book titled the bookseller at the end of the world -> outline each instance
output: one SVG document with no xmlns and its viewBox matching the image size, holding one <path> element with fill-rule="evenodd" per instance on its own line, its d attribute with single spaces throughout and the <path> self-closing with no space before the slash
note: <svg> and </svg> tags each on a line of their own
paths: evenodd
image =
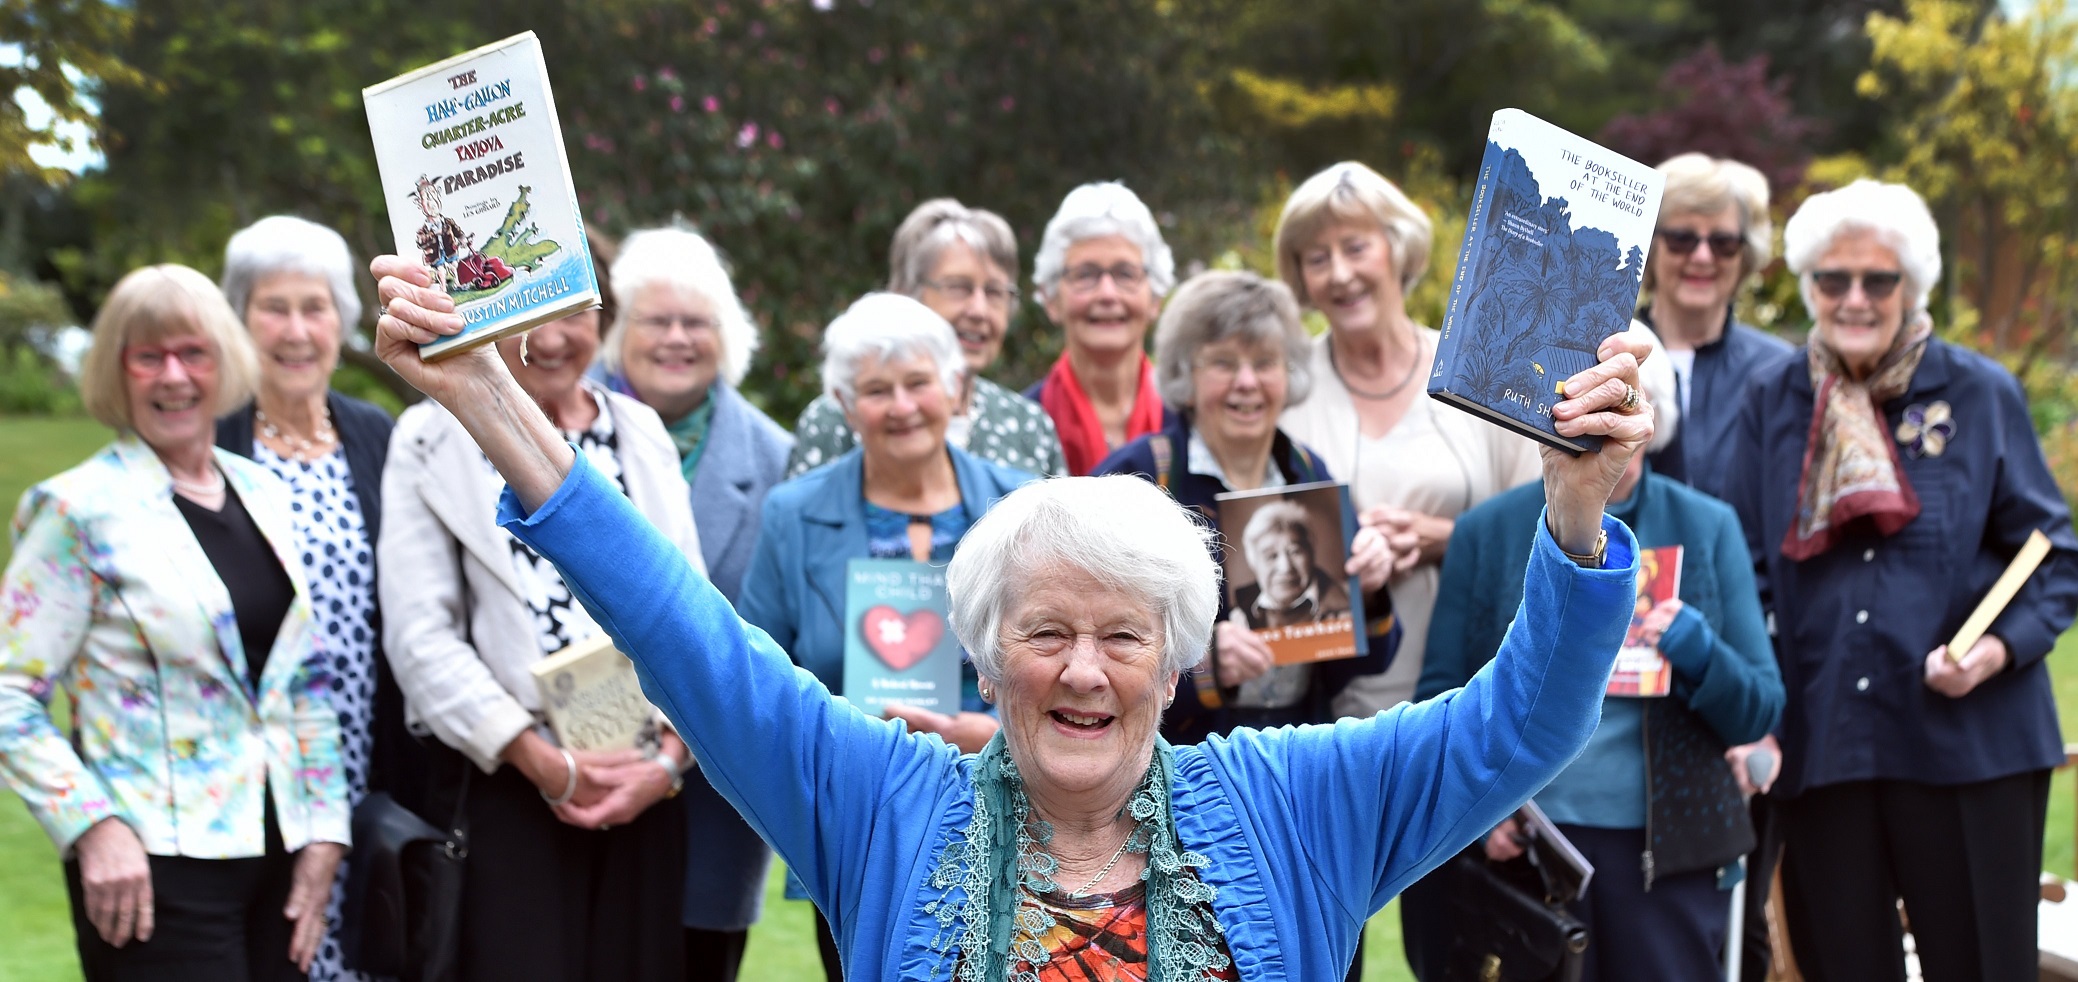
<svg viewBox="0 0 2078 982">
<path fill-rule="evenodd" d="M 1428 387 L 1430 396 L 1572 454 L 1599 448 L 1600 437 L 1564 437 L 1555 430 L 1552 412 L 1569 377 L 1596 364 L 1600 342 L 1627 329 L 1635 311 L 1665 181 L 1655 170 L 1521 111 L 1505 108 L 1494 115 Z"/>
<path fill-rule="evenodd" d="M 405 74 L 363 90 L 381 185 L 398 254 L 423 261 L 466 323 L 462 333 L 420 346 L 421 357 L 430 362 L 599 305 L 600 296 L 539 42 L 530 31 Z"/>
</svg>

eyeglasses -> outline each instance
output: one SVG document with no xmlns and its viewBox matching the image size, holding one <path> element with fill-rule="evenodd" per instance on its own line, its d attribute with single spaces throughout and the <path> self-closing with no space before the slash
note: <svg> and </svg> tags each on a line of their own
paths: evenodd
<svg viewBox="0 0 2078 982">
<path fill-rule="evenodd" d="M 130 376 L 142 379 L 154 378 L 163 373 L 169 360 L 178 360 L 190 374 L 207 373 L 214 370 L 218 357 L 211 346 L 201 341 L 188 341 L 165 345 L 131 345 L 124 348 L 122 354 L 122 364 Z"/>
<path fill-rule="evenodd" d="M 1901 285 L 1902 273 L 1898 271 L 1879 271 L 1819 270 L 1811 274 L 1813 283 L 1820 293 L 1828 298 L 1837 299 L 1847 296 L 1855 283 L 1859 280 L 1864 295 L 1871 301 L 1880 302 L 1888 298 Z"/>
<path fill-rule="evenodd" d="M 1007 308 L 1019 299 L 1021 293 L 1016 287 L 998 283 L 978 285 L 970 279 L 957 278 L 944 280 L 921 280 L 921 286 L 942 293 L 957 303 L 964 303 L 971 299 L 977 291 L 982 293 L 989 305 L 1000 308 Z"/>
<path fill-rule="evenodd" d="M 1691 230 L 1679 229 L 1661 229 L 1656 233 L 1669 251 L 1676 255 L 1687 256 L 1693 253 L 1700 244 L 1707 241 L 1714 256 L 1725 258 L 1736 256 L 1745 248 L 1745 238 L 1737 233 L 1715 232 L 1704 235 Z"/>
<path fill-rule="evenodd" d="M 1107 275 L 1120 290 L 1129 290 L 1137 288 L 1145 281 L 1147 275 L 1145 267 L 1138 264 L 1121 263 L 1106 267 L 1091 263 L 1077 266 L 1065 273 L 1063 278 L 1073 292 L 1086 293 L 1095 291 Z"/>
<path fill-rule="evenodd" d="M 1203 359 L 1196 364 L 1196 373 L 1207 382 L 1224 383 L 1238 377 L 1244 363 L 1241 359 L 1225 356 Z M 1244 362 L 1259 378 L 1284 376 L 1288 364 L 1282 356 L 1262 356 Z"/>
<path fill-rule="evenodd" d="M 683 326 L 689 334 L 705 329 L 712 329 L 715 325 L 711 319 L 700 315 L 641 315 L 631 318 L 634 325 L 644 332 L 660 336 L 668 334 L 674 326 Z"/>
</svg>

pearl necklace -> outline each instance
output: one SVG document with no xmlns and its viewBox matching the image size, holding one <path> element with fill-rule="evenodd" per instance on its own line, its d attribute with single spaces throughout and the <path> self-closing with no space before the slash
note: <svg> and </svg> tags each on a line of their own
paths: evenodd
<svg viewBox="0 0 2078 982">
<path fill-rule="evenodd" d="M 307 462 L 324 454 L 337 440 L 336 432 L 332 426 L 329 406 L 325 407 L 317 425 L 314 437 L 307 439 L 297 435 L 287 434 L 274 424 L 265 412 L 255 405 L 255 418 L 263 438 L 285 444 L 290 448 L 289 456 L 299 462 Z"/>
<path fill-rule="evenodd" d="M 222 472 L 213 465 L 208 469 L 212 480 L 208 483 L 200 484 L 185 481 L 169 473 L 172 485 L 176 491 L 192 499 L 209 498 L 221 493 L 225 490 L 225 480 Z"/>
</svg>

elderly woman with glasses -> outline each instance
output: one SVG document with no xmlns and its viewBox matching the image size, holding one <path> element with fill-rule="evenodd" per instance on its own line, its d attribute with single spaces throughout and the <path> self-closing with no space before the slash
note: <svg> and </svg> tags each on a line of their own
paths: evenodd
<svg viewBox="0 0 2078 982">
<path fill-rule="evenodd" d="M 1048 317 L 1063 331 L 1065 350 L 1046 376 L 1023 393 L 1041 405 L 1057 427 L 1070 474 L 1087 475 L 1112 451 L 1174 422 L 1159 391 L 1144 345 L 1163 298 L 1175 284 L 1174 259 L 1149 208 L 1130 190 L 1117 182 L 1085 184 L 1070 192 L 1046 227 L 1035 262 L 1033 279 Z"/>
<path fill-rule="evenodd" d="M 1043 476 L 1067 474 L 1055 425 L 1042 409 L 981 375 L 998 359 L 1019 294 L 1015 284 L 1019 264 L 1016 240 L 1007 222 L 991 211 L 968 208 L 952 198 L 940 198 L 920 204 L 897 229 L 890 253 L 888 291 L 917 299 L 952 324 L 966 370 L 957 389 L 946 433 L 952 445 L 989 461 Z M 857 439 L 840 404 L 826 393 L 815 398 L 798 419 L 786 476 L 792 477 L 837 458 L 854 446 Z"/>
<path fill-rule="evenodd" d="M 1235 733 L 1232 738 L 1176 748 L 1157 736 L 1162 707 L 1210 644 L 1219 584 L 1202 528 L 1151 483 L 1121 476 L 1033 482 L 1009 493 L 971 527 L 946 573 L 951 627 L 1000 711 L 1002 730 L 976 755 L 865 714 L 790 661 L 779 640 L 744 622 L 543 418 L 524 409 L 503 364 L 479 352 L 424 364 L 412 345 L 460 331 L 462 322 L 423 266 L 392 257 L 376 262 L 386 307 L 380 348 L 386 361 L 460 417 L 509 483 L 500 520 L 569 572 L 573 589 L 609 628 L 719 787 L 788 862 L 829 917 L 848 972 L 859 979 L 979 982 L 1015 977 L 1275 982 L 1339 977 L 1351 961 L 1361 923 L 1410 881 L 1492 826 L 1569 761 L 1586 741 L 1634 598 L 1635 541 L 1603 511 L 1611 487 L 1651 433 L 1650 405 L 1629 399 L 1641 348 L 1619 337 L 1603 342 L 1601 364 L 1566 381 L 1570 398 L 1553 407 L 1559 432 L 1608 436 L 1598 452 L 1546 458 L 1549 496 L 1516 625 L 1493 664 L 1451 695 L 1367 720 Z M 889 430 L 890 443 L 916 443 L 914 417 Z M 821 509 L 802 518 L 841 528 L 843 515 Z M 862 510 L 860 485 L 845 481 L 847 511 Z M 787 489 L 768 497 L 767 535 Z M 930 370 L 906 388 L 930 398 Z M 872 362 L 919 360 L 893 351 Z M 888 391 L 890 406 L 915 397 Z"/>
<path fill-rule="evenodd" d="M 1796 962 L 1810 980 L 1904 977 L 1898 900 L 1908 909 L 1919 963 L 1927 978 L 2032 979 L 2037 971 L 2034 914 L 2050 773 L 2065 757 L 2045 658 L 2078 610 L 2078 542 L 2064 498 L 2044 461 L 2022 389 L 1998 363 L 1934 337 L 1926 300 L 1941 271 L 1939 232 L 1923 200 L 1906 186 L 1864 180 L 1807 199 L 1784 229 L 1787 260 L 1816 324 L 1804 351 L 1752 385 L 1730 440 L 1726 498 L 1740 513 L 1764 605 L 1771 611 L 1788 700 L 1779 735 L 1784 764 L 1774 790 L 1783 830 L 1782 888 Z M 1979 640 L 1955 652 L 1947 644 L 2027 539 L 2046 534 L 2052 551 Z"/>
<path fill-rule="evenodd" d="M 305 979 L 327 927 L 327 900 L 349 837 L 348 771 L 342 756 L 340 720 L 329 700 L 335 675 L 318 634 L 288 487 L 257 463 L 213 447 L 216 416 L 248 402 L 262 372 L 251 341 L 216 286 L 193 269 L 165 264 L 136 270 L 119 281 L 98 313 L 79 381 L 87 411 L 117 432 L 116 442 L 25 494 L 14 521 L 15 546 L 0 591 L 0 778 L 22 798 L 63 857 L 83 975 L 90 980 Z M 59 731 L 49 712 L 61 689 L 70 698 L 71 731 Z"/>
<path fill-rule="evenodd" d="M 1216 527 L 1218 495 L 1335 479 L 1317 453 L 1290 438 L 1277 423 L 1286 406 L 1306 399 L 1313 379 L 1305 365 L 1310 345 L 1295 302 L 1285 285 L 1245 272 L 1200 273 L 1177 290 L 1155 329 L 1157 379 L 1172 415 L 1170 424 L 1119 449 L 1096 468 L 1096 475 L 1134 474 L 1156 483 L 1208 527 Z M 1360 577 L 1369 645 L 1366 657 L 1305 665 L 1273 665 L 1269 646 L 1255 634 L 1269 620 L 1251 612 L 1254 602 L 1231 609 L 1223 594 L 1215 636 L 1196 684 L 1165 715 L 1164 732 L 1175 742 L 1194 742 L 1244 726 L 1263 728 L 1334 720 L 1331 702 L 1352 679 L 1384 670 L 1400 638 L 1386 586 L 1394 551 L 1382 531 L 1366 527 L 1357 534 L 1347 564 L 1315 592 L 1316 603 L 1338 597 L 1344 612 L 1349 608 L 1346 576 Z M 1260 529 L 1252 519 L 1242 543 L 1252 564 L 1277 513 L 1273 504 L 1257 512 L 1266 524 Z M 1208 541 L 1215 563 L 1224 559 L 1224 547 L 1216 536 Z M 1305 575 L 1313 576 L 1310 554 Z"/>
</svg>

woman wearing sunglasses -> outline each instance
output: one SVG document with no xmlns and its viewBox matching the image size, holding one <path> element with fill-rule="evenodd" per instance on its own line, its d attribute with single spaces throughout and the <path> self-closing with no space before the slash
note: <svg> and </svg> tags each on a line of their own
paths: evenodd
<svg viewBox="0 0 2078 982">
<path fill-rule="evenodd" d="M 1733 428 L 1725 484 L 1753 554 L 1764 608 L 1772 611 L 1788 704 L 1778 732 L 1784 761 L 1773 791 L 1783 832 L 1782 888 L 1792 947 L 1805 979 L 1905 978 L 1898 900 L 1908 909 L 1926 979 L 2032 980 L 2037 972 L 2034 910 L 2051 768 L 2065 759 L 2044 659 L 2078 608 L 2078 544 L 2066 504 L 2045 462 L 2019 384 L 1996 362 L 1932 337 L 1927 299 L 1941 269 L 1938 231 L 1924 201 L 1908 187 L 1864 180 L 1808 199 L 1785 228 L 1786 257 L 1816 323 L 1806 350 L 1756 381 Z M 1953 653 L 1946 645 L 2028 536 L 2046 534 L 2055 548 L 1979 641 Z"/>
<path fill-rule="evenodd" d="M 338 722 L 296 537 L 289 488 L 261 465 L 214 446 L 216 416 L 251 400 L 261 371 L 251 341 L 215 284 L 186 266 L 160 265 L 134 271 L 116 284 L 97 317 L 79 381 L 86 410 L 119 434 L 108 448 L 26 493 L 14 519 L 15 548 L 0 591 L 0 779 L 21 796 L 63 857 L 83 975 L 88 980 L 303 980 L 326 929 L 326 904 L 349 833 L 348 789 Z M 69 733 L 55 726 L 49 707 L 62 688 L 70 699 Z"/>
<path fill-rule="evenodd" d="M 1735 294 L 1771 259 L 1772 237 L 1768 182 L 1756 169 L 1739 162 L 1689 152 L 1670 159 L 1657 168 L 1666 178 L 1657 231 L 1644 276 L 1649 305 L 1642 318 L 1662 340 L 1675 370 L 1682 425 L 1673 441 L 1648 457 L 1652 471 L 1721 497 L 1724 456 L 1718 452 L 1735 416 L 1748 379 L 1791 354 L 1791 344 L 1733 319 Z"/>
</svg>

